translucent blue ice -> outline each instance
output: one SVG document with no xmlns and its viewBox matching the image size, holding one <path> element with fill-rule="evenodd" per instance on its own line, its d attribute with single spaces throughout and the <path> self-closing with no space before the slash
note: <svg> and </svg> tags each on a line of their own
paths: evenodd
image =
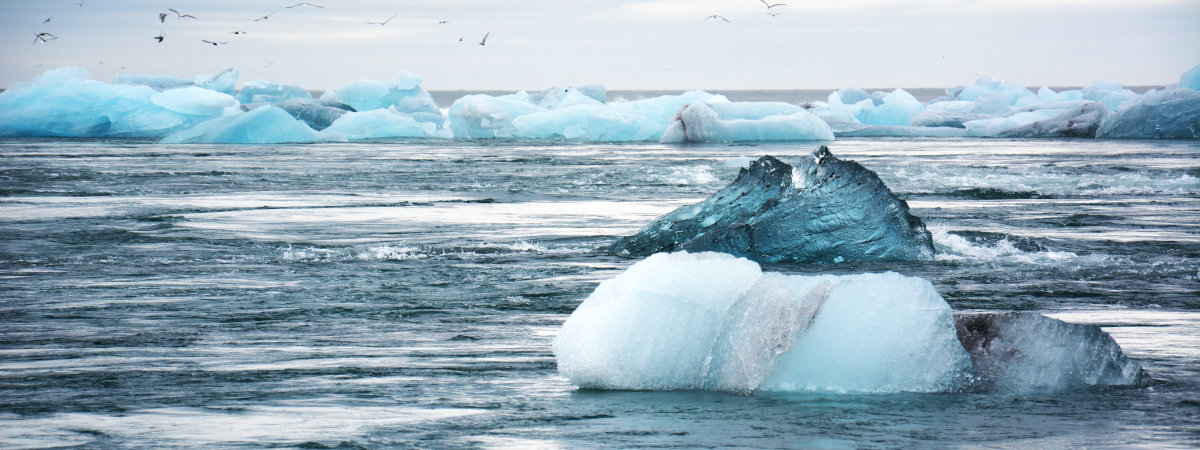
<svg viewBox="0 0 1200 450">
<path fill-rule="evenodd" d="M 224 94 L 195 88 L 203 92 L 196 96 L 193 90 L 161 94 L 148 86 L 109 84 L 89 79 L 85 69 L 74 67 L 65 67 L 48 71 L 36 77 L 30 82 L 14 84 L 0 95 L 0 136 L 127 137 L 160 137 L 207 119 L 214 113 L 219 114 L 232 98 Z"/>
<path fill-rule="evenodd" d="M 247 83 L 237 94 L 237 100 L 243 104 L 266 103 L 281 103 L 290 99 L 312 99 L 312 95 L 306 90 L 298 86 L 282 84 L 265 79 L 259 79 Z"/>
<path fill-rule="evenodd" d="M 717 251 L 745 257 L 761 262 L 831 262 L 877 260 L 930 260 L 933 256 L 932 237 L 921 220 L 909 214 L 907 204 L 895 197 L 873 172 L 854 162 L 836 159 L 823 145 L 794 167 L 769 156 L 760 158 L 741 171 L 734 182 L 700 203 L 682 207 L 657 219 L 632 236 L 619 239 L 609 249 L 619 255 L 643 256 L 658 252 L 682 250 L 695 251 Z"/>
<path fill-rule="evenodd" d="M 1096 138 L 1144 138 L 1200 139 L 1200 92 L 1185 88 L 1170 88 L 1162 91 L 1151 91 L 1136 100 L 1125 103 L 1121 109 L 1106 118 L 1097 131 Z"/>
<path fill-rule="evenodd" d="M 322 135 L 327 139 L 345 139 L 350 140 L 392 138 L 412 138 L 441 137 L 438 126 L 432 123 L 415 121 L 410 115 L 401 114 L 389 109 L 377 109 L 363 112 L 350 112 L 343 115 L 322 131 Z"/>
<path fill-rule="evenodd" d="M 1196 91 L 1200 91 L 1200 65 L 1197 65 L 1183 74 L 1180 79 L 1178 87 L 1190 89 Z"/>
<path fill-rule="evenodd" d="M 308 143 L 320 140 L 318 133 L 277 106 L 265 105 L 244 113 L 224 116 L 203 122 L 189 129 L 174 133 L 164 138 L 162 143 L 253 144 L 298 143 Z"/>
<path fill-rule="evenodd" d="M 322 98 L 327 98 L 351 106 L 357 111 L 363 111 L 392 108 L 401 113 L 417 113 L 442 114 L 433 98 L 420 86 L 421 78 L 409 72 L 402 72 L 395 80 L 390 81 L 368 80 L 361 80 L 350 84 L 334 91 L 327 91 Z"/>
</svg>

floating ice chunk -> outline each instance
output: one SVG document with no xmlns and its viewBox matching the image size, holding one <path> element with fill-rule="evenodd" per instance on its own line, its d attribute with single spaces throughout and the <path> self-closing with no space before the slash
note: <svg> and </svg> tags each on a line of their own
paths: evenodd
<svg viewBox="0 0 1200 450">
<path fill-rule="evenodd" d="M 247 83 L 238 93 L 237 100 L 242 104 L 265 103 L 281 103 L 290 99 L 312 99 L 311 93 L 304 89 L 298 86 L 281 84 L 265 79 L 259 79 Z"/>
<path fill-rule="evenodd" d="M 836 260 L 930 260 L 933 256 L 932 237 L 921 220 L 909 214 L 907 204 L 895 197 L 873 172 L 852 161 L 838 160 L 823 145 L 794 167 L 766 155 L 741 171 L 734 182 L 698 204 L 685 206 L 659 218 L 634 235 L 617 240 L 608 250 L 617 254 L 641 256 L 664 251 L 718 251 L 746 257 L 761 262 L 832 262 Z"/>
<path fill-rule="evenodd" d="M 1200 65 L 1197 65 L 1183 74 L 1180 79 L 1179 87 L 1190 89 L 1196 91 L 1200 91 Z"/>
<path fill-rule="evenodd" d="M 923 111 L 912 116 L 910 125 L 922 127 L 940 127 L 965 128 L 964 123 L 968 121 L 991 117 L 990 115 L 976 112 L 976 103 L 971 101 L 946 100 L 929 103 Z"/>
<path fill-rule="evenodd" d="M 579 105 L 595 105 L 604 103 L 603 96 L 599 99 L 593 97 L 575 88 L 552 88 L 542 92 L 535 96 L 531 96 L 531 101 L 541 107 L 549 109 L 556 109 Z M 601 91 L 601 95 L 603 95 L 603 87 L 600 87 Z"/>
<path fill-rule="evenodd" d="M 761 141 L 802 140 L 832 140 L 834 136 L 828 125 L 818 117 L 803 110 L 787 115 L 771 115 L 758 119 L 723 119 L 710 107 L 702 103 L 695 103 L 682 109 L 659 141 L 666 142 Z M 742 109 L 754 109 L 752 105 Z"/>
<path fill-rule="evenodd" d="M 239 114 L 223 116 L 203 122 L 189 129 L 174 133 L 163 139 L 162 143 L 208 143 L 241 144 L 299 143 L 314 142 L 318 140 L 318 134 L 304 123 L 298 121 L 281 108 L 275 106 L 267 105 Z"/>
<path fill-rule="evenodd" d="M 779 115 L 790 115 L 806 111 L 802 108 L 789 103 L 781 102 L 715 102 L 706 104 L 723 119 L 733 119 L 756 120 Z"/>
<path fill-rule="evenodd" d="M 1125 88 L 1119 83 L 1110 80 L 1096 79 L 1093 87 L 1087 87 L 1082 90 L 1082 99 L 1093 101 L 1098 101 L 1106 105 L 1110 110 L 1115 111 L 1119 109 L 1121 105 L 1126 102 L 1131 101 L 1139 97 L 1137 94 L 1130 90 Z"/>
<path fill-rule="evenodd" d="M 516 130 L 516 134 L 521 137 L 541 139 L 553 138 L 580 139 L 589 136 L 590 115 L 604 110 L 603 104 L 595 103 L 593 99 L 591 103 L 582 103 L 556 109 L 526 114 L 513 119 L 512 123 Z"/>
<path fill-rule="evenodd" d="M 16 83 L 0 95 L 0 136 L 127 137 L 159 137 L 205 119 L 172 111 L 155 104 L 152 99 L 158 92 L 146 86 L 114 85 L 88 79 L 86 70 L 75 67 L 63 67 L 46 72 L 25 83 Z"/>
<path fill-rule="evenodd" d="M 238 72 L 231 67 L 215 75 L 197 75 L 194 79 L 195 86 L 215 91 L 224 93 L 231 96 L 235 94 L 236 84 L 238 77 Z"/>
<path fill-rule="evenodd" d="M 506 138 L 515 136 L 517 130 L 512 126 L 514 117 L 547 110 L 529 102 L 527 93 L 522 95 L 510 95 L 494 97 L 489 95 L 480 94 L 464 96 L 455 101 L 449 110 L 450 128 L 455 138 Z"/>
<path fill-rule="evenodd" d="M 357 111 L 364 111 L 394 107 L 399 113 L 420 113 L 441 114 L 440 110 L 431 96 L 420 86 L 421 78 L 409 72 L 401 72 L 397 79 L 389 82 L 374 80 L 360 80 L 335 91 L 327 92 L 329 98 L 350 106 Z"/>
<path fill-rule="evenodd" d="M 336 120 L 350 111 L 346 109 L 338 108 L 319 103 L 313 99 L 291 98 L 275 105 L 283 109 L 297 119 L 303 122 L 315 130 L 323 130 L 328 127 Z"/>
<path fill-rule="evenodd" d="M 1148 92 L 1139 99 L 1126 104 L 1118 111 L 1109 115 L 1101 124 L 1096 133 L 1097 138 L 1131 138 L 1200 139 L 1200 92 L 1190 89 L 1176 88 L 1159 91 Z"/>
<path fill-rule="evenodd" d="M 863 90 L 853 87 L 845 87 L 835 92 L 840 98 L 841 102 L 852 105 L 865 100 L 871 99 L 871 96 Z"/>
<path fill-rule="evenodd" d="M 120 73 L 115 76 L 114 84 L 127 85 L 135 85 L 146 86 L 156 90 L 163 90 L 181 88 L 195 85 L 194 80 L 185 78 L 167 75 L 157 75 L 135 74 Z"/>
<path fill-rule="evenodd" d="M 865 124 L 903 126 L 910 125 L 912 117 L 924 109 L 920 102 L 910 94 L 902 89 L 897 89 L 883 96 L 881 102 L 873 107 L 862 109 L 856 116 L 859 122 Z"/>
<path fill-rule="evenodd" d="M 1036 98 L 1036 95 L 1026 87 L 1014 85 L 986 77 L 978 78 L 974 84 L 958 89 L 954 89 L 948 90 L 948 93 L 953 93 L 957 100 L 975 101 L 977 99 L 986 95 L 996 94 L 1003 98 L 1010 105 L 1017 105 L 1020 99 L 1031 97 Z"/>
<path fill-rule="evenodd" d="M 970 354 L 976 378 L 974 388 L 985 391 L 1014 392 L 1041 391 L 1055 391 L 1090 386 L 1125 385 L 1140 385 L 1148 379 L 1138 362 L 1127 359 L 1113 339 L 1097 326 L 1072 324 L 1032 313 L 969 313 L 956 316 L 957 335 L 962 344 Z"/>
<path fill-rule="evenodd" d="M 323 130 L 324 134 L 340 136 L 350 140 L 411 137 L 428 137 L 437 136 L 438 128 L 435 124 L 424 122 L 418 122 L 408 115 L 399 114 L 392 110 L 377 109 L 368 111 L 347 113 L 338 118 L 328 127 Z"/>
<path fill-rule="evenodd" d="M 998 137 L 1022 137 L 1026 138 L 1043 137 L 1066 137 L 1089 138 L 1095 137 L 1097 130 L 1104 119 L 1108 116 L 1109 112 L 1104 104 L 1097 102 L 1088 102 L 1081 106 L 1067 110 L 1058 115 L 1006 130 L 997 134 Z"/>
<path fill-rule="evenodd" d="M 238 101 L 230 95 L 208 89 L 193 86 L 177 89 L 172 89 L 156 93 L 151 96 L 151 102 L 168 110 L 184 114 L 209 118 L 220 116 L 227 112 L 235 112 Z"/>
<path fill-rule="evenodd" d="M 756 263 L 723 253 L 660 253 L 638 262 L 613 279 L 602 282 L 566 321 L 553 343 L 559 371 L 579 387 L 611 389 L 710 389 L 749 394 L 757 389 L 859 391 L 863 392 L 936 391 L 952 390 L 970 368 L 970 358 L 958 343 L 949 307 L 927 281 L 891 273 L 841 276 L 791 276 L 762 272 Z"/>
<path fill-rule="evenodd" d="M 964 123 L 967 130 L 967 136 L 978 137 L 994 137 L 1008 130 L 1029 125 L 1035 122 L 1051 118 L 1058 114 L 1059 110 L 1048 110 L 1030 111 L 1022 111 L 1007 116 L 987 119 L 981 119 L 969 121 Z"/>
</svg>

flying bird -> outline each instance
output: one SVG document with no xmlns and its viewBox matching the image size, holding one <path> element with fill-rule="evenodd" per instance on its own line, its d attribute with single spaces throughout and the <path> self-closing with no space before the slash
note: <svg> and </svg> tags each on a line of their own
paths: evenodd
<svg viewBox="0 0 1200 450">
<path fill-rule="evenodd" d="M 719 15 L 711 15 L 702 20 L 714 19 L 713 18 L 722 20 L 728 23 L 730 22 L 729 20 Z"/>
<path fill-rule="evenodd" d="M 482 46 L 486 45 L 486 43 L 487 39 L 490 34 L 490 30 L 489 32 L 485 33 L 485 35 L 482 39 L 478 44 Z"/>
<path fill-rule="evenodd" d="M 258 21 L 265 20 L 269 19 L 270 16 L 276 13 L 277 12 L 272 12 L 261 17 L 253 20 L 254 21 Z"/>
<path fill-rule="evenodd" d="M 50 16 L 42 22 L 43 24 L 51 22 L 51 20 L 53 16 Z"/>
<path fill-rule="evenodd" d="M 305 2 L 301 2 L 303 3 L 299 3 L 289 6 L 285 7 L 288 8 L 292 8 L 302 6 L 307 6 L 319 8 L 324 8 L 323 6 L 317 5 L 311 3 Z"/>
<path fill-rule="evenodd" d="M 198 19 L 194 16 L 189 14 L 183 14 L 179 12 L 176 10 L 168 8 L 168 11 L 170 11 L 176 14 L 179 19 L 187 18 Z"/>
<path fill-rule="evenodd" d="M 40 41 L 44 43 L 48 42 L 50 40 L 54 40 L 58 38 L 58 37 L 50 33 L 46 32 L 42 32 L 35 35 L 35 39 L 32 44 L 35 44 Z"/>
<path fill-rule="evenodd" d="M 769 12 L 766 13 L 766 14 L 772 17 L 775 17 L 779 15 L 779 13 Z"/>
<path fill-rule="evenodd" d="M 211 41 L 202 39 L 203 42 L 206 43 L 210 44 L 214 46 L 225 44 L 229 44 L 228 43 L 227 41 L 219 42 Z"/>
<path fill-rule="evenodd" d="M 78 4 L 79 7 L 82 7 L 85 0 L 80 0 L 80 2 Z"/>
<path fill-rule="evenodd" d="M 159 16 L 160 22 L 161 23 L 165 23 L 165 18 L 169 15 L 166 13 L 159 13 L 158 18 Z"/>
<path fill-rule="evenodd" d="M 236 31 L 230 32 L 230 34 L 241 35 L 248 34 L 248 32 L 242 31 L 238 30 L 240 31 Z"/>
<path fill-rule="evenodd" d="M 154 39 L 159 43 L 161 44 L 165 38 L 165 33 L 160 32 L 160 34 L 159 35 L 152 38 L 153 39 Z"/>
<path fill-rule="evenodd" d="M 447 20 L 443 20 L 441 21 L 440 21 L 436 24 L 440 25 L 445 24 L 450 22 Z"/>
<path fill-rule="evenodd" d="M 395 13 L 397 14 L 394 14 L 386 20 L 382 22 L 371 22 L 369 21 L 365 23 L 369 24 L 376 24 L 382 26 L 386 25 L 391 20 L 399 13 Z"/>
<path fill-rule="evenodd" d="M 263 66 L 263 68 L 267 68 L 271 66 L 276 61 L 272 60 L 267 64 Z"/>
<path fill-rule="evenodd" d="M 766 7 L 768 9 L 775 8 L 773 7 L 780 6 L 785 6 L 786 4 L 781 3 L 771 4 L 769 3 L 765 0 L 760 0 Z"/>
</svg>

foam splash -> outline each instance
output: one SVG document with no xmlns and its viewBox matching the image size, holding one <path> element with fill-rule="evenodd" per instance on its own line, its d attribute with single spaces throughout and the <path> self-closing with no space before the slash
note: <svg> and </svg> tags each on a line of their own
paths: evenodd
<svg viewBox="0 0 1200 450">
<path fill-rule="evenodd" d="M 934 260 L 945 261 L 1012 262 L 1025 264 L 1040 265 L 1057 264 L 1078 259 L 1080 255 L 1070 252 L 1045 250 L 1039 251 L 1027 251 L 1021 249 L 1009 239 L 1003 239 L 993 242 L 974 242 L 962 236 L 955 234 L 944 228 L 931 227 L 932 236 L 938 250 Z"/>
</svg>

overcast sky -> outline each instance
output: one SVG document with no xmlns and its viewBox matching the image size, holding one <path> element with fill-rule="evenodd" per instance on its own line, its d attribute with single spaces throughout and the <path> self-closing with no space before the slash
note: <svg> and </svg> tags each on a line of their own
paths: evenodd
<svg viewBox="0 0 1200 450">
<path fill-rule="evenodd" d="M 236 68 L 243 82 L 263 77 L 312 89 L 335 88 L 359 79 L 393 79 L 401 69 L 421 75 L 426 89 L 511 90 L 600 83 L 614 89 L 820 89 L 844 87 L 946 87 L 970 83 L 982 75 L 1030 86 L 1089 86 L 1096 77 L 1132 85 L 1158 85 L 1176 82 L 1183 72 L 1200 63 L 1200 0 L 773 0 L 788 4 L 768 10 L 760 0 L 518 0 L 496 1 L 440 0 L 314 0 L 325 8 L 284 8 L 295 0 L 81 0 L 23 0 L 0 0 L 0 88 L 28 79 L 49 68 L 72 64 L 88 69 L 94 79 L 110 82 L 118 71 L 189 76 Z M 157 18 L 170 7 L 198 19 Z M 59 39 L 33 44 L 38 32 L 52 32 Z M 490 32 L 486 47 L 476 44 Z M 229 43 L 211 46 L 201 39 Z M 396 15 L 384 26 L 364 23 L 381 22 Z M 715 14 L 731 22 L 704 18 Z M 152 37 L 166 33 L 161 45 Z M 271 12 L 268 20 L 252 21 Z"/>
</svg>

